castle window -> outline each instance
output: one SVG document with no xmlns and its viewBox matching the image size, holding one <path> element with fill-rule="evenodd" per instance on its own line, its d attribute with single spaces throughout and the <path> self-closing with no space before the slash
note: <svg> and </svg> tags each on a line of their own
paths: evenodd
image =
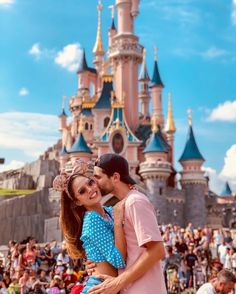
<svg viewBox="0 0 236 294">
<path fill-rule="evenodd" d="M 111 118 L 107 117 L 104 119 L 104 127 L 107 127 L 109 123 L 110 119 Z"/>
<path fill-rule="evenodd" d="M 90 130 L 94 129 L 93 128 L 93 125 L 91 123 L 90 125 Z"/>
<path fill-rule="evenodd" d="M 163 188 L 161 186 L 159 189 L 159 194 L 162 195 L 163 193 Z"/>
<path fill-rule="evenodd" d="M 85 126 L 85 130 L 88 130 L 89 129 L 89 125 L 86 121 Z"/>
</svg>

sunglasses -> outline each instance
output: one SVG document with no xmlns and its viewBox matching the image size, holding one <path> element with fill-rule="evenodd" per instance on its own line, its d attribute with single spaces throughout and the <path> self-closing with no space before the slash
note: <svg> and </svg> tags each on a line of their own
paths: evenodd
<svg viewBox="0 0 236 294">
<path fill-rule="evenodd" d="M 87 191 L 88 193 L 88 187 L 90 188 L 94 186 L 95 184 L 96 186 L 96 182 L 95 180 L 91 178 L 90 180 L 89 178 L 85 185 L 81 187 L 78 191 L 79 194 L 82 195 L 84 195 Z"/>
</svg>

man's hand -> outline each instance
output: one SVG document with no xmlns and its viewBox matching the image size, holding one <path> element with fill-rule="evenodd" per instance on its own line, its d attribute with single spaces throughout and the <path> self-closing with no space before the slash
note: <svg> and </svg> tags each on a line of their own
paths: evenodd
<svg viewBox="0 0 236 294">
<path fill-rule="evenodd" d="M 116 294 L 120 291 L 122 287 L 118 277 L 113 277 L 106 275 L 96 275 L 97 278 L 104 280 L 104 282 L 98 285 L 91 288 L 88 292 L 90 294 Z"/>
<path fill-rule="evenodd" d="M 94 262 L 90 260 L 86 260 L 84 263 L 85 267 L 85 269 L 88 275 L 91 276 L 95 270 L 96 266 L 96 262 L 95 264 Z"/>
</svg>

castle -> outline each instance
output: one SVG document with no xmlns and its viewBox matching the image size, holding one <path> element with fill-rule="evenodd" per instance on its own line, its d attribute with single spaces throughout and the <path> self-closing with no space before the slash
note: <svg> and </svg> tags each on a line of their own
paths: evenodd
<svg viewBox="0 0 236 294">
<path fill-rule="evenodd" d="M 67 123 L 67 117 L 63 104 L 60 120 L 59 129 L 62 135 L 62 149 L 59 157 L 61 170 L 69 163 L 73 163 L 76 159 L 81 158 L 86 161 L 95 159 L 103 153 L 112 152 L 125 156 L 130 165 L 130 174 L 146 189 L 147 193 L 157 212 L 158 221 L 165 223 L 173 222 L 183 226 L 192 221 L 194 227 L 207 225 L 219 226 L 223 225 L 234 227 L 236 223 L 236 211 L 232 209 L 234 202 L 234 198 L 228 186 L 225 194 L 219 197 L 209 190 L 208 179 L 201 167 L 205 160 L 200 151 L 196 142 L 193 129 L 191 111 L 189 115 L 189 129 L 185 145 L 179 161 L 182 166 L 180 184 L 181 188 L 177 186 L 176 176 L 177 172 L 174 165 L 174 143 L 176 130 L 172 110 L 172 103 L 170 93 L 168 99 L 168 112 L 165 120 L 162 104 L 162 92 L 164 87 L 159 70 L 156 50 L 154 60 L 152 76 L 149 76 L 146 64 L 146 50 L 139 42 L 139 38 L 134 34 L 135 20 L 139 13 L 139 0 L 116 0 L 115 5 L 111 7 L 112 12 L 111 25 L 108 31 L 108 49 L 105 53 L 101 30 L 101 21 L 102 5 L 100 0 L 97 7 L 98 15 L 97 35 L 93 51 L 93 61 L 94 67 L 89 67 L 84 50 L 77 72 L 78 78 L 78 89 L 76 95 L 69 99 L 69 108 L 72 118 L 71 123 Z M 115 25 L 115 9 L 117 17 L 117 25 Z M 106 199 L 108 203 L 112 203 L 112 199 Z"/>
</svg>

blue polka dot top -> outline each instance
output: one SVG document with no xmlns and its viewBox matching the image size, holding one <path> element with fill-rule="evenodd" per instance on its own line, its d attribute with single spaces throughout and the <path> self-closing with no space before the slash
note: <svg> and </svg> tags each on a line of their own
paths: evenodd
<svg viewBox="0 0 236 294">
<path fill-rule="evenodd" d="M 125 268 L 125 263 L 119 250 L 115 247 L 114 240 L 114 229 L 113 212 L 112 207 L 103 207 L 107 213 L 109 220 L 104 219 L 100 214 L 95 211 L 90 211 L 86 213 L 84 217 L 81 238 L 80 238 L 83 243 L 83 247 L 86 253 L 87 258 L 95 262 L 107 262 L 116 268 Z"/>
</svg>

